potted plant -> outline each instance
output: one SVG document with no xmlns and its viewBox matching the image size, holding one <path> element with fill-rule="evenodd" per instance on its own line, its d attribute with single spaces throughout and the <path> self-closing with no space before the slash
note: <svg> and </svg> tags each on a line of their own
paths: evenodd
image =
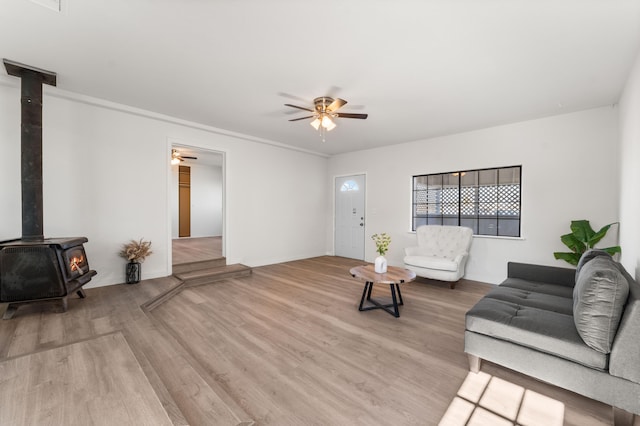
<svg viewBox="0 0 640 426">
<path fill-rule="evenodd" d="M 593 248 L 606 234 L 611 226 L 619 222 L 616 222 L 606 225 L 596 232 L 592 228 L 588 220 L 573 220 L 570 226 L 572 232 L 561 236 L 561 240 L 572 252 L 554 252 L 555 259 L 561 259 L 573 265 L 577 265 L 582 254 L 586 251 Z M 612 255 L 617 253 L 621 253 L 621 246 L 611 246 L 613 247 L 598 248 Z"/>
<path fill-rule="evenodd" d="M 371 237 L 374 241 L 376 245 L 376 250 L 379 255 L 375 260 L 374 265 L 374 269 L 376 273 L 387 273 L 387 261 L 384 256 L 389 249 L 389 245 L 391 241 L 391 237 L 385 233 L 380 234 L 373 234 Z"/>
<path fill-rule="evenodd" d="M 151 250 L 151 242 L 140 239 L 139 241 L 133 240 L 123 245 L 119 255 L 128 260 L 126 267 L 126 284 L 134 284 L 139 282 L 141 278 L 141 264 L 147 257 L 153 253 Z"/>
</svg>

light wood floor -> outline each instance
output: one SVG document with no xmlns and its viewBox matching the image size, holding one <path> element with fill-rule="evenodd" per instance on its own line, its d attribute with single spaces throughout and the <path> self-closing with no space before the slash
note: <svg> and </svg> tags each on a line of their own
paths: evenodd
<svg viewBox="0 0 640 426">
<path fill-rule="evenodd" d="M 222 237 L 200 237 L 196 238 L 181 238 L 172 240 L 172 261 L 173 265 L 189 263 L 222 258 Z"/>
<path fill-rule="evenodd" d="M 118 332 L 96 338 L 11 359 L 0 364 L 0 425 L 28 424 L 75 425 L 103 424 L 168 426 L 172 424 L 155 393 L 122 334 Z"/>
<path fill-rule="evenodd" d="M 137 285 L 120 285 L 87 290 L 87 299 L 71 299 L 69 312 L 57 315 L 47 304 L 21 307 L 13 320 L 0 322 L 0 369 L 14 358 L 121 331 L 173 424 L 228 425 L 254 420 L 258 425 L 373 425 L 438 424 L 468 373 L 468 365 L 463 349 L 464 313 L 493 286 L 462 280 L 453 291 L 444 283 L 421 280 L 402 286 L 404 302 L 398 319 L 380 310 L 360 312 L 356 309 L 364 286 L 348 274 L 349 268 L 362 262 L 342 258 L 323 257 L 255 268 L 251 276 L 186 289 L 148 313 L 139 307 L 176 284 L 171 278 L 144 281 Z M 564 403 L 564 425 L 610 425 L 610 407 L 485 362 L 482 371 Z M 373 297 L 389 296 L 381 289 L 375 289 Z M 98 379 L 94 386 L 107 386 Z M 0 376 L 0 394 L 5 383 Z M 51 394 L 53 401 L 64 396 Z"/>
</svg>

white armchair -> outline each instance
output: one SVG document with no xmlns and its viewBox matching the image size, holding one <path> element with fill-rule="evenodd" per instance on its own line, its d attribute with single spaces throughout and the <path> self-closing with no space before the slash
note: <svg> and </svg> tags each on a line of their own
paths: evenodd
<svg viewBox="0 0 640 426">
<path fill-rule="evenodd" d="M 436 280 L 449 281 L 452 289 L 457 281 L 464 276 L 466 264 L 472 239 L 473 232 L 471 228 L 456 226 L 423 225 L 417 228 L 416 232 L 418 246 L 405 248 L 404 267 L 413 271 L 419 276 Z"/>
</svg>

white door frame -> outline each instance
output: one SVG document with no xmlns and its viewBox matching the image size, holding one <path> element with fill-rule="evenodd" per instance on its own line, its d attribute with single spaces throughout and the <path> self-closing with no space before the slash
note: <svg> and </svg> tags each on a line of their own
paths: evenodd
<svg viewBox="0 0 640 426">
<path fill-rule="evenodd" d="M 332 225 L 332 232 L 331 236 L 332 242 L 332 246 L 331 255 L 335 256 L 336 232 L 336 179 L 345 177 L 350 176 L 359 175 L 363 175 L 365 179 L 365 187 L 364 206 L 365 214 L 364 225 L 365 243 L 366 241 L 367 227 L 368 209 L 367 205 L 368 201 L 368 195 L 367 172 L 354 172 L 352 173 L 346 173 L 335 175 L 333 175 L 332 180 L 332 218 L 333 216 Z M 366 243 L 365 247 L 364 256 L 366 260 Z"/>
<path fill-rule="evenodd" d="M 226 167 L 227 151 L 220 149 L 213 149 L 196 145 L 191 145 L 180 140 L 169 137 L 167 140 L 166 158 L 167 170 L 167 210 L 168 214 L 167 221 L 168 239 L 167 262 L 169 274 L 172 273 L 172 224 L 173 217 L 172 206 L 172 201 L 169 195 L 171 191 L 172 179 L 172 170 L 170 162 L 171 158 L 171 149 L 174 147 L 182 147 L 197 150 L 210 152 L 222 155 L 222 248 L 222 256 L 227 258 L 226 251 L 228 230 L 227 229 L 228 225 L 227 216 L 228 218 L 227 193 L 227 180 Z"/>
</svg>

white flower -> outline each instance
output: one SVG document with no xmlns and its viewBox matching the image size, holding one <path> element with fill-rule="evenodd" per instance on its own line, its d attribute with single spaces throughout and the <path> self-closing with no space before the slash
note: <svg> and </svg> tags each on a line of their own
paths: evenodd
<svg viewBox="0 0 640 426">
<path fill-rule="evenodd" d="M 391 241 L 391 237 L 385 233 L 380 234 L 373 234 L 371 237 L 374 241 L 376 245 L 376 250 L 381 256 L 385 255 L 388 250 Z"/>
</svg>

